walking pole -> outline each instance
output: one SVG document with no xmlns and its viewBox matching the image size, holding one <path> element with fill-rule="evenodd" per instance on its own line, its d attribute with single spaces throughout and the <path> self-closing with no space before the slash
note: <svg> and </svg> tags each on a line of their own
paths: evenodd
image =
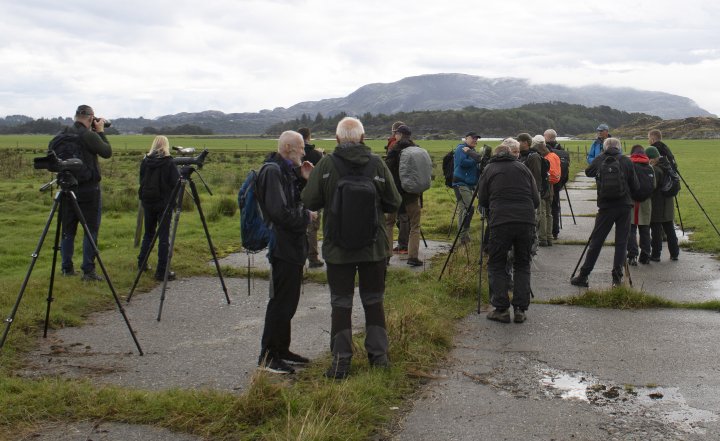
<svg viewBox="0 0 720 441">
<path fill-rule="evenodd" d="M 713 228 L 718 236 L 720 236 L 720 232 L 712 221 L 707 213 L 687 183 L 682 175 L 681 175 L 678 170 L 678 174 L 681 179 L 699 207 Z"/>
<path fill-rule="evenodd" d="M 674 198 L 680 224 L 683 236 L 685 235 L 684 230 L 680 209 L 677 196 L 674 197 Z"/>
<path fill-rule="evenodd" d="M 571 213 L 573 219 L 574 225 L 577 225 L 573 210 L 571 202 L 568 191 L 566 185 L 563 185 L 563 186 L 565 190 L 566 196 Z"/>
<path fill-rule="evenodd" d="M 480 314 L 481 313 L 482 299 L 482 284 L 483 262 L 483 242 L 485 231 L 484 225 L 485 221 L 485 211 L 481 206 L 480 211 L 481 218 L 480 235 L 480 246 L 479 269 L 478 297 L 477 308 L 477 313 Z"/>
<path fill-rule="evenodd" d="M 624 265 L 626 273 L 628 277 L 628 280 L 630 287 L 633 287 L 633 284 L 629 266 L 628 261 L 626 258 L 625 261 Z"/>
<path fill-rule="evenodd" d="M 428 248 L 428 244 L 425 238 L 422 228 L 419 228 L 421 237 L 426 248 Z"/>
<path fill-rule="evenodd" d="M 578 268 L 587 250 L 592 237 L 592 235 L 591 235 L 587 242 L 579 259 L 573 272 L 570 278 L 574 278 Z"/>
</svg>

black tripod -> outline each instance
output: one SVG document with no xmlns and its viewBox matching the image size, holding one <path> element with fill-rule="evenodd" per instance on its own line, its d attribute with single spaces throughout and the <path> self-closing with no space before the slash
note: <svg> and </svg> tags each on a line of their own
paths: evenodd
<svg viewBox="0 0 720 441">
<path fill-rule="evenodd" d="M 118 308 L 141 356 L 143 352 L 120 301 L 100 256 L 97 246 L 78 204 L 75 193 L 70 189 L 78 184 L 76 178 L 68 171 L 61 171 L 55 180 L 41 188 L 41 192 L 51 187 L 56 181 L 61 189 L 56 193 L 50 213 L 35 250 L 31 256 L 31 262 L 22 284 L 15 303 L 10 314 L 5 320 L 6 326 L 0 342 L 0 348 L 2 348 L 14 319 L 31 274 L 40 252 L 46 236 L 49 230 L 52 220 L 59 208 L 61 214 L 57 218 L 53 257 L 47 301 L 43 337 L 47 337 L 48 326 L 51 304 L 54 299 L 52 294 L 54 282 L 58 251 L 60 250 L 59 244 L 62 222 L 63 204 L 70 203 L 82 227 L 86 238 L 90 240 L 95 256 Z"/>
<path fill-rule="evenodd" d="M 440 274 L 438 280 L 439 281 L 441 280 L 445 270 L 451 257 L 454 252 L 457 242 L 463 229 L 466 225 L 469 228 L 474 209 L 473 204 L 477 197 L 478 192 L 479 188 L 479 182 L 475 187 L 473 194 L 463 216 L 462 227 L 458 228 L 456 235 Z M 480 234 L 485 234 L 482 230 Z"/>
<path fill-rule="evenodd" d="M 202 210 L 199 196 L 194 182 L 192 179 L 192 173 L 197 172 L 196 168 L 190 165 L 185 165 L 180 168 L 180 176 L 176 184 L 171 193 L 170 198 L 161 218 L 160 225 L 169 217 L 175 208 L 175 214 L 170 239 L 168 257 L 164 275 L 157 321 L 160 321 L 163 307 L 168 279 L 173 255 L 177 229 L 179 222 L 182 209 L 182 205 L 186 184 L 189 182 L 192 197 L 198 211 L 215 265 L 227 303 L 231 304 L 228 294 L 227 288 L 223 279 L 220 268 L 204 215 Z M 161 228 L 158 228 L 154 235 L 149 248 L 142 262 L 140 263 L 137 275 L 127 298 L 127 302 L 131 301 L 132 296 L 146 265 L 159 234 Z M 198 172 L 198 174 L 209 194 L 212 194 L 209 188 Z"/>
</svg>

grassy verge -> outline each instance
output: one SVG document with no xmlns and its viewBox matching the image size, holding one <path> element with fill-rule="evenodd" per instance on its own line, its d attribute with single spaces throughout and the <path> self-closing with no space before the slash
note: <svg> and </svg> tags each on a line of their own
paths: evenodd
<svg viewBox="0 0 720 441">
<path fill-rule="evenodd" d="M 701 302 L 679 302 L 673 301 L 625 286 L 621 286 L 607 290 L 588 290 L 579 295 L 568 297 L 558 298 L 554 298 L 547 301 L 539 301 L 535 302 L 556 305 L 580 306 L 594 308 L 629 309 L 672 308 L 720 311 L 720 301 L 716 300 Z"/>
</svg>

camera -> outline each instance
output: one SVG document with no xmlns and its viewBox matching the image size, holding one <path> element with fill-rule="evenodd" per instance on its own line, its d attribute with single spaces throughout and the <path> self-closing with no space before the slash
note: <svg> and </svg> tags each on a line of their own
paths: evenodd
<svg viewBox="0 0 720 441">
<path fill-rule="evenodd" d="M 81 159 L 75 158 L 64 160 L 58 158 L 54 151 L 50 150 L 46 156 L 42 157 L 37 157 L 33 159 L 35 169 L 41 169 L 59 173 L 64 172 L 76 173 L 82 170 L 84 165 Z"/>
<path fill-rule="evenodd" d="M 106 119 L 104 125 L 105 128 L 111 127 L 111 121 Z M 93 121 L 95 122 L 99 122 L 101 118 L 93 117 Z"/>
<path fill-rule="evenodd" d="M 198 155 L 194 157 L 174 157 L 173 160 L 176 166 L 186 166 L 197 165 L 200 169 L 204 164 L 204 162 L 209 152 L 206 148 Z"/>
</svg>

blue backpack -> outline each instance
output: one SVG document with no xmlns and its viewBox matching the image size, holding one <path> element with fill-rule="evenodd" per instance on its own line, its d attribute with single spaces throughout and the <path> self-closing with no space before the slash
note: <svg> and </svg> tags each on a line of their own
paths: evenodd
<svg viewBox="0 0 720 441">
<path fill-rule="evenodd" d="M 264 219 L 255 190 L 258 174 L 255 170 L 251 170 L 248 174 L 238 194 L 238 203 L 240 210 L 240 229 L 242 246 L 249 252 L 258 252 L 269 247 L 271 248 L 274 243 L 274 236 L 269 224 Z"/>
</svg>

